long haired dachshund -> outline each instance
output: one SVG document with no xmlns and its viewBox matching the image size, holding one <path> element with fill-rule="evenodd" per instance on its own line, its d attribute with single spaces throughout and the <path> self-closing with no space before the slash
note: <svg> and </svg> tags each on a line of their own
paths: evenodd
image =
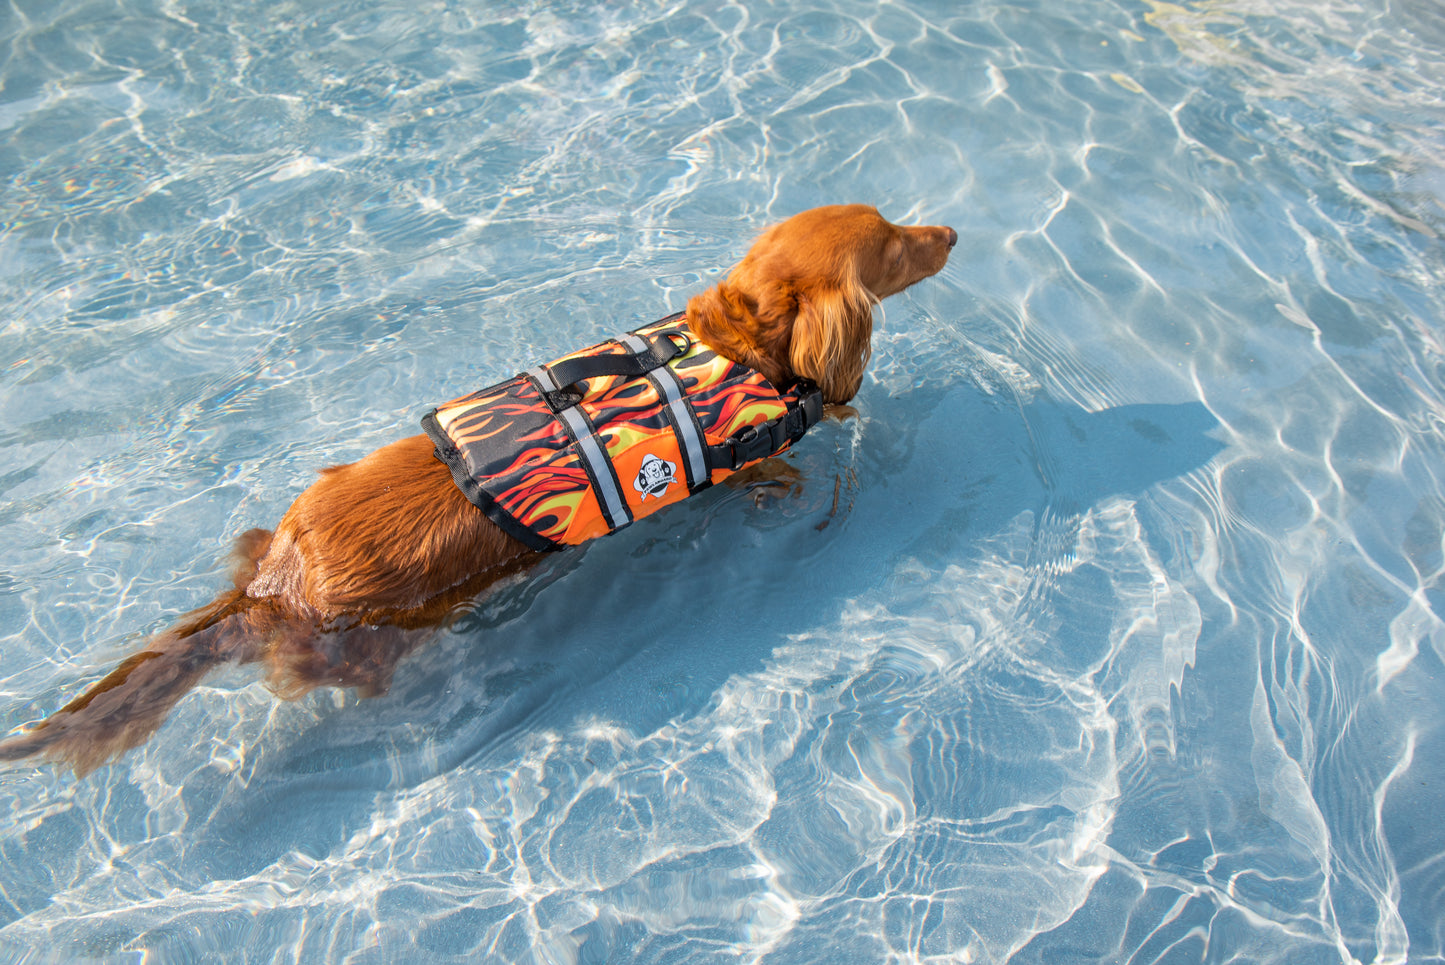
<svg viewBox="0 0 1445 965">
<path fill-rule="evenodd" d="M 424 434 L 387 445 L 354 463 L 328 468 L 294 502 L 273 532 L 252 529 L 237 539 L 234 586 L 158 635 L 88 690 L 37 725 L 0 743 L 0 761 L 43 755 L 84 774 L 148 739 L 176 703 L 211 669 L 224 662 L 265 662 L 269 689 L 290 700 L 320 685 L 356 687 L 364 696 L 385 691 L 397 662 L 463 601 L 536 561 L 539 554 L 503 531 L 466 498 Z M 891 225 L 871 206 L 847 205 L 810 209 L 766 230 L 725 280 L 689 300 L 685 313 L 690 331 L 720 356 L 755 369 L 777 387 L 805 378 L 817 384 L 826 404 L 846 404 L 858 390 L 870 352 L 873 304 L 941 271 L 958 237 L 951 227 Z"/>
</svg>

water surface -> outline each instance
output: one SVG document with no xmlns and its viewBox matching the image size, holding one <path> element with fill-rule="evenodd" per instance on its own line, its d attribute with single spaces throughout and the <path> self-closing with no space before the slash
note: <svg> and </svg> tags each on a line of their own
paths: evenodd
<svg viewBox="0 0 1445 965">
<path fill-rule="evenodd" d="M 817 203 L 867 201 L 895 221 L 951 224 L 962 239 L 944 273 L 886 304 L 855 420 L 819 427 L 793 453 L 803 493 L 763 503 L 721 488 L 540 568 L 478 604 L 402 667 L 386 697 L 327 691 L 280 703 L 243 667 L 220 671 L 181 704 L 152 743 L 84 779 L 29 764 L 0 769 L 0 959 L 45 961 L 986 962 L 1438 962 L 1445 958 L 1445 840 L 1435 816 L 1445 772 L 1441 317 L 1445 317 L 1445 15 L 1426 1 L 977 3 L 229 3 L 182 0 L 10 0 L 0 28 L 0 726 L 37 721 L 223 583 L 231 539 L 274 522 L 318 470 L 410 433 L 433 403 L 676 310 L 735 261 L 762 226 Z"/>
</svg>

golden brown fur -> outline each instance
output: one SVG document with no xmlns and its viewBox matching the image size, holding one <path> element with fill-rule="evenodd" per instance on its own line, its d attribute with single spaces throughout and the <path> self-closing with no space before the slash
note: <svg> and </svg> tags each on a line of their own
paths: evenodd
<svg viewBox="0 0 1445 965">
<path fill-rule="evenodd" d="M 455 605 L 534 561 L 537 555 L 501 531 L 464 497 L 425 435 L 396 441 L 351 464 L 328 468 L 289 508 L 273 533 L 254 529 L 238 539 L 235 587 L 184 617 L 76 699 L 33 728 L 0 743 L 0 760 L 43 755 L 85 773 L 149 738 L 178 700 L 213 667 L 225 661 L 265 663 L 268 686 L 282 697 L 295 698 L 320 685 L 356 687 L 365 694 L 384 692 L 398 660 L 426 638 Z M 951 228 L 893 226 L 867 205 L 814 208 L 766 230 L 726 280 L 690 300 L 686 312 L 693 331 L 722 355 L 756 368 L 778 386 L 803 376 L 818 383 L 827 403 L 844 404 L 857 392 L 869 354 L 873 304 L 941 270 L 957 237 Z"/>
</svg>

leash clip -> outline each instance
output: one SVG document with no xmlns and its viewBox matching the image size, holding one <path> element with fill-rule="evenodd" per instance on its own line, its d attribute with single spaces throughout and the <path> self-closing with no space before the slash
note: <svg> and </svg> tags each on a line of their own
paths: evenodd
<svg viewBox="0 0 1445 965">
<path fill-rule="evenodd" d="M 694 342 L 686 330 L 676 329 L 661 333 L 660 337 L 664 338 L 673 344 L 678 349 L 673 358 L 681 358 L 687 355 L 693 348 Z"/>
</svg>

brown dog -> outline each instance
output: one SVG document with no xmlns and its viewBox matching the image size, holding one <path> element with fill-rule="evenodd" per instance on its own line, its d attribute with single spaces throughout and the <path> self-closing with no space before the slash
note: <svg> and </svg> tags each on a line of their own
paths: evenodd
<svg viewBox="0 0 1445 965">
<path fill-rule="evenodd" d="M 462 494 L 426 436 L 415 435 L 385 446 L 355 463 L 330 468 L 291 505 L 274 532 L 251 530 L 237 541 L 235 586 L 154 638 L 103 679 L 34 728 L 0 743 L 0 761 L 40 754 L 70 764 L 80 776 L 147 739 L 183 695 L 219 663 L 265 661 L 270 689 L 290 700 L 320 685 L 358 687 L 365 695 L 384 691 L 397 662 L 459 603 L 539 556 L 498 528 Z M 689 300 L 686 313 L 690 331 L 720 355 L 758 370 L 777 387 L 804 377 L 817 383 L 827 404 L 844 404 L 857 392 L 870 351 L 873 304 L 941 270 L 958 237 L 951 227 L 896 227 L 867 205 L 814 208 L 767 229 L 725 281 Z"/>
</svg>

